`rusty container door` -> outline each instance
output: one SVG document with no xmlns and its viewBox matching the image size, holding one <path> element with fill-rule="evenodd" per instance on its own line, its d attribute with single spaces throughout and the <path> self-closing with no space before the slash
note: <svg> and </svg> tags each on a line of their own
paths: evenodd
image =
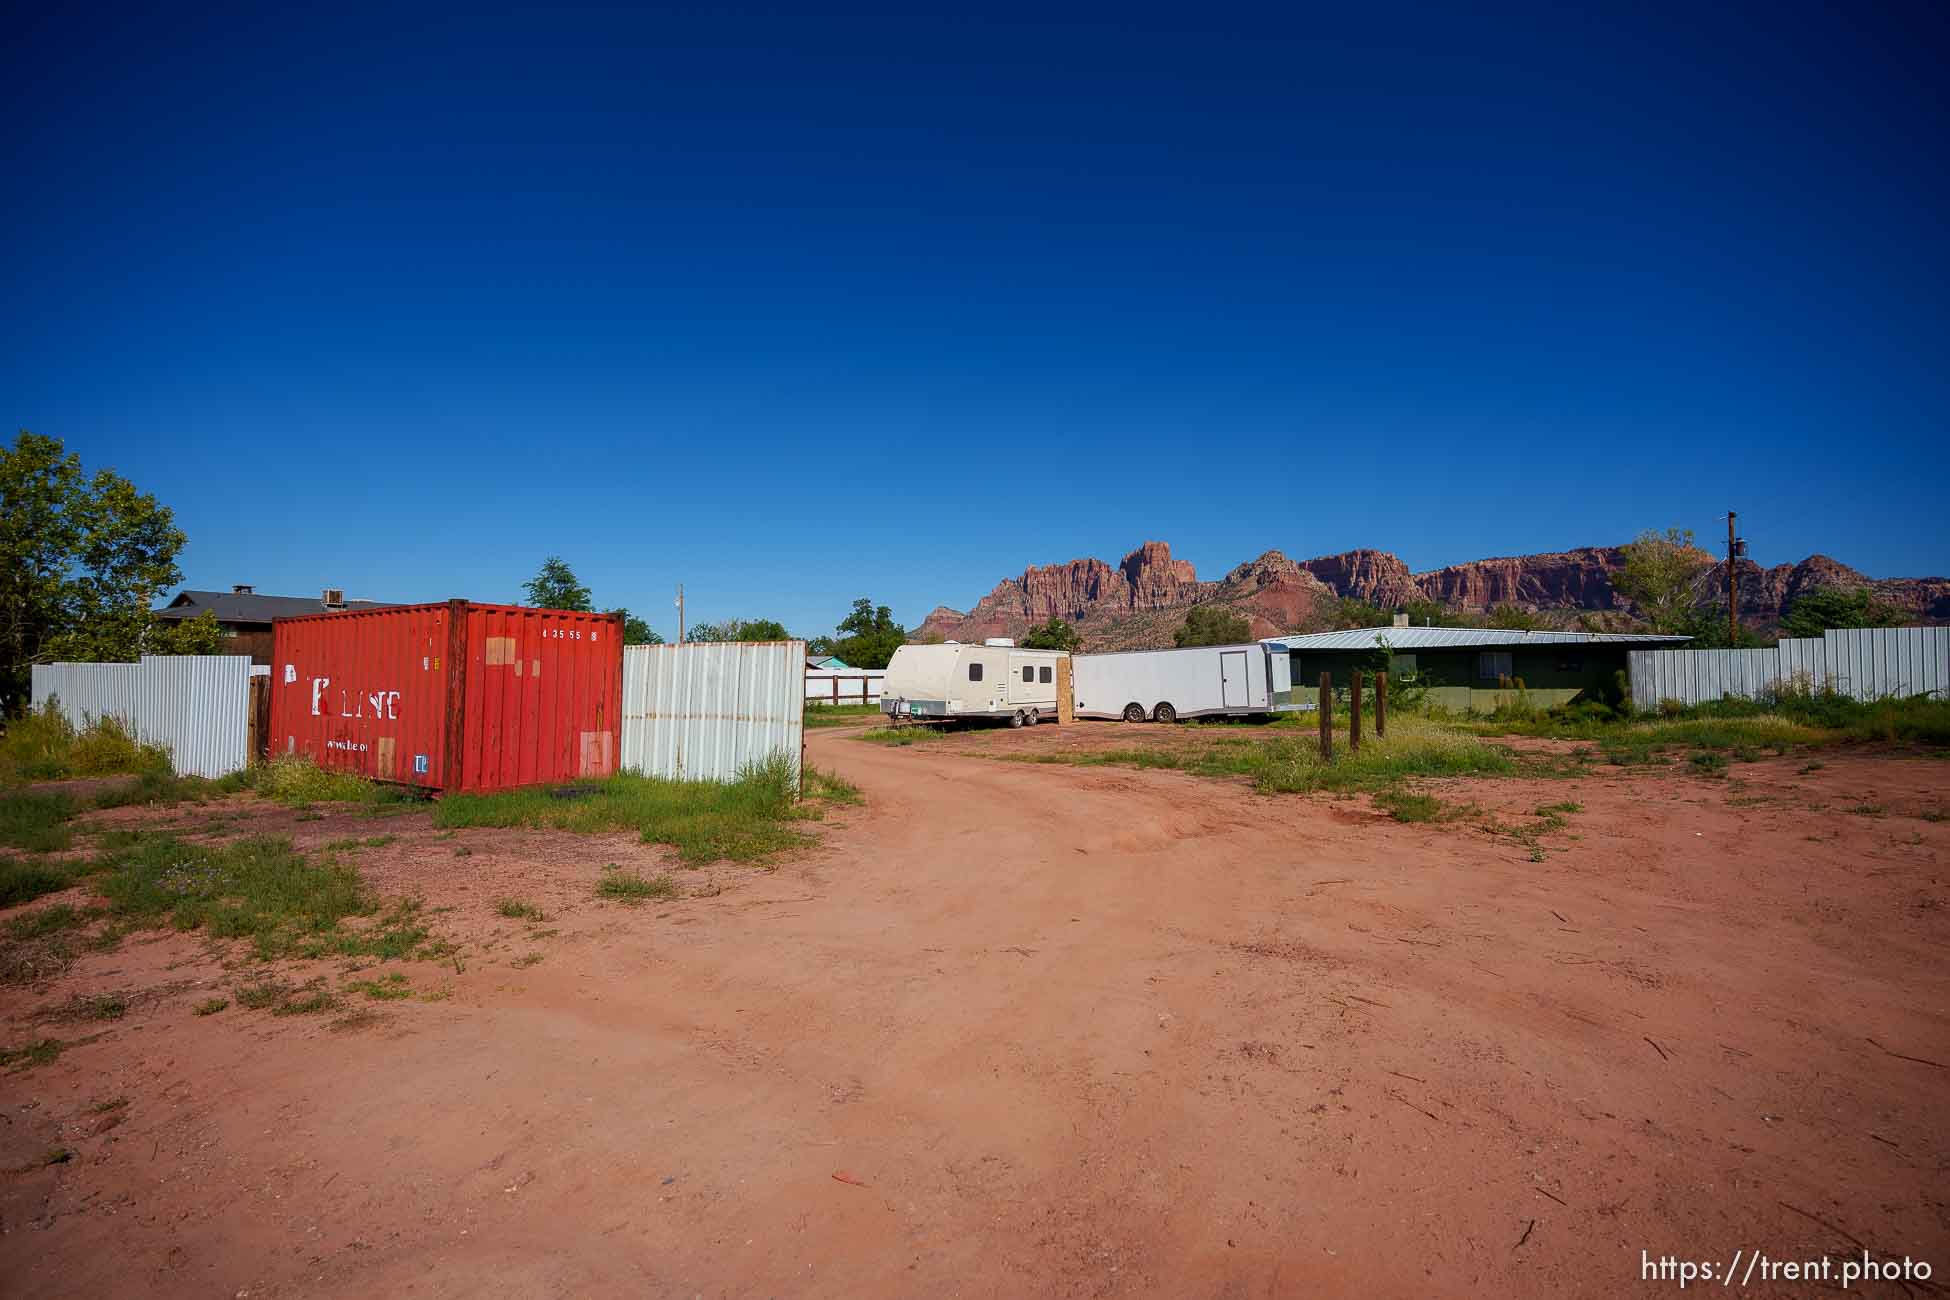
<svg viewBox="0 0 1950 1300">
<path fill-rule="evenodd" d="M 621 616 L 512 606 L 467 605 L 464 614 L 464 661 L 456 723 L 450 717 L 448 790 L 479 791 L 606 777 L 617 771 L 621 752 L 623 633 Z"/>
<path fill-rule="evenodd" d="M 276 620 L 274 624 L 269 757 L 291 754 L 306 756 L 325 769 L 434 789 L 444 786 L 451 687 L 457 670 L 452 647 L 458 602 L 351 611 Z"/>
<path fill-rule="evenodd" d="M 276 621 L 269 751 L 305 755 L 330 770 L 439 790 L 484 791 L 611 775 L 620 755 L 622 631 L 621 616 L 454 602 L 317 615 Z"/>
</svg>

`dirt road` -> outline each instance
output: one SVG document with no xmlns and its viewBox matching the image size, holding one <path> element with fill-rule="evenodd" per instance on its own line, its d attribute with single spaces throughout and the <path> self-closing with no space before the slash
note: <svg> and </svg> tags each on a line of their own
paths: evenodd
<svg viewBox="0 0 1950 1300">
<path fill-rule="evenodd" d="M 869 798 L 811 857 L 712 897 L 657 910 L 584 905 L 546 961 L 525 970 L 482 958 L 454 976 L 451 1001 L 403 1007 L 379 1028 L 335 1033 L 316 1021 L 193 1016 L 171 1003 L 40 1070 L 2 1079 L 14 1147 L 85 1125 L 89 1098 L 130 1097 L 125 1124 L 75 1141 L 79 1159 L 9 1183 L 0 1264 L 9 1294 L 935 1296 L 1609 1295 L 1672 1290 L 1640 1281 L 1641 1251 L 1711 1261 L 1756 1248 L 1795 1258 L 1870 1250 L 1927 1257 L 1949 1274 L 1949 827 L 1913 814 L 1943 804 L 1945 767 L 1922 759 L 1838 759 L 1809 776 L 1788 759 L 1750 765 L 1743 799 L 1685 775 L 1481 784 L 1469 797 L 1515 809 L 1572 798 L 1584 804 L 1535 863 L 1523 845 L 1452 827 L 1400 826 L 1356 800 L 1271 799 L 1178 773 L 1036 766 L 875 747 L 829 732 L 812 737 L 813 760 L 856 780 Z M 122 980 L 205 961 L 195 940 L 169 936 L 112 958 Z M 1886 814 L 1840 812 L 1870 789 Z"/>
</svg>

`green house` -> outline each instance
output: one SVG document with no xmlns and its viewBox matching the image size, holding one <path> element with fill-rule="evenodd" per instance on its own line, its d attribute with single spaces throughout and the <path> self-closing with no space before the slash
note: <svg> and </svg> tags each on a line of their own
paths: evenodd
<svg viewBox="0 0 1950 1300">
<path fill-rule="evenodd" d="M 1356 671 L 1368 676 L 1385 666 L 1398 678 L 1411 674 L 1428 687 L 1429 702 L 1457 712 L 1488 712 L 1523 695 L 1530 703 L 1548 706 L 1616 694 L 1631 649 L 1669 648 L 1689 640 L 1683 636 L 1400 626 L 1367 628 L 1266 638 L 1264 645 L 1289 654 L 1293 689 L 1281 703 L 1317 704 L 1322 673 L 1329 674 L 1335 691 L 1347 690 Z"/>
</svg>

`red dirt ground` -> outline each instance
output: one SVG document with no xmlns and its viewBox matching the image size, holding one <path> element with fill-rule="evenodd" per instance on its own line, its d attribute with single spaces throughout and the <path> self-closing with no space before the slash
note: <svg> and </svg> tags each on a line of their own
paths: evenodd
<svg viewBox="0 0 1950 1300">
<path fill-rule="evenodd" d="M 1740 764 L 1734 780 L 1607 770 L 1578 780 L 1453 782 L 1446 796 L 1513 813 L 1569 799 L 1584 805 L 1531 862 L 1528 845 L 1466 827 L 1397 825 L 1359 799 L 1268 797 L 1177 773 L 999 763 L 916 747 L 887 750 L 830 731 L 812 736 L 813 760 L 858 782 L 869 803 L 833 817 L 818 849 L 769 873 L 723 865 L 679 878 L 710 896 L 632 909 L 593 898 L 605 861 L 656 869 L 665 853 L 621 838 L 471 831 L 437 840 L 423 816 L 302 823 L 260 804 L 249 819 L 313 840 L 394 833 L 361 861 L 381 889 L 420 891 L 463 948 L 458 964 L 407 967 L 429 1000 L 374 1004 L 371 1016 L 281 1018 L 237 1008 L 197 1018 L 190 1005 L 237 982 L 193 936 L 138 936 L 81 962 L 55 989 L 0 989 L 6 1041 L 100 1034 L 49 1065 L 1 1076 L 0 1276 L 9 1295 L 491 1296 L 578 1295 L 1611 1295 L 1640 1290 L 1641 1251 L 1720 1261 L 1742 1248 L 1790 1257 L 1905 1252 L 1949 1271 L 1950 829 L 1950 764 L 1862 753 Z M 109 1026 L 37 1022 L 73 993 L 148 990 Z M 544 907 L 542 925 L 500 919 L 491 903 L 511 893 Z"/>
</svg>

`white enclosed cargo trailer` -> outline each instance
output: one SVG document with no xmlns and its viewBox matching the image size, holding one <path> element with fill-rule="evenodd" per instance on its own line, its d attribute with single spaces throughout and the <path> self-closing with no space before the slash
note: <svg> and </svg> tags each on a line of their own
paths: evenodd
<svg viewBox="0 0 1950 1300">
<path fill-rule="evenodd" d="M 897 649 L 889 663 L 882 684 L 881 711 L 897 721 L 945 721 L 963 718 L 992 718 L 1008 720 L 1013 727 L 1057 719 L 1057 662 L 1069 657 L 1066 652 L 991 645 L 947 643 L 938 645 L 905 645 Z"/>
<path fill-rule="evenodd" d="M 1078 655 L 1073 660 L 1075 714 L 1080 717 L 1169 722 L 1182 718 L 1220 715 L 1243 716 L 1292 710 L 1289 655 L 1271 653 L 1261 644 Z"/>
</svg>

